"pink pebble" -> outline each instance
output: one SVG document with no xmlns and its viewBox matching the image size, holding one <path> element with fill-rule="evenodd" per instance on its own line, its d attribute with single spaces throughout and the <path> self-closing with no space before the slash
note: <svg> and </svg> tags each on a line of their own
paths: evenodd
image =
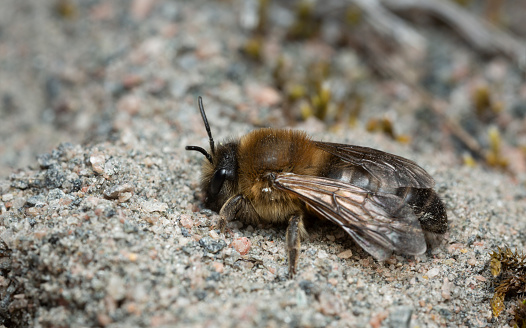
<svg viewBox="0 0 526 328">
<path fill-rule="evenodd" d="M 190 217 L 190 216 L 182 214 L 180 218 L 180 224 L 184 227 L 188 229 L 192 228 L 193 224 L 193 222 Z"/>
<path fill-rule="evenodd" d="M 249 239 L 245 237 L 242 237 L 237 239 L 232 242 L 231 246 L 242 255 L 246 255 L 248 253 L 251 246 L 251 243 Z"/>
</svg>

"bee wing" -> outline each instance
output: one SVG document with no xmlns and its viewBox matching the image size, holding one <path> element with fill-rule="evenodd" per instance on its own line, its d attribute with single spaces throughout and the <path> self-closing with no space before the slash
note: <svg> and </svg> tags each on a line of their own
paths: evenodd
<svg viewBox="0 0 526 328">
<path fill-rule="evenodd" d="M 399 187 L 432 188 L 435 183 L 433 178 L 421 167 L 411 160 L 375 149 L 353 145 L 341 144 L 315 141 L 317 147 L 339 158 L 343 161 L 352 165 L 360 167 L 387 186 Z"/>
<path fill-rule="evenodd" d="M 386 259 L 394 251 L 411 255 L 423 254 L 426 250 L 426 242 L 419 221 L 409 206 L 398 196 L 391 194 L 379 192 L 375 193 L 337 180 L 321 177 L 298 175 L 291 173 L 280 173 L 275 180 L 275 187 L 294 194 L 307 204 L 308 208 L 321 216 L 342 227 L 359 245 L 376 258 L 380 260 Z"/>
</svg>

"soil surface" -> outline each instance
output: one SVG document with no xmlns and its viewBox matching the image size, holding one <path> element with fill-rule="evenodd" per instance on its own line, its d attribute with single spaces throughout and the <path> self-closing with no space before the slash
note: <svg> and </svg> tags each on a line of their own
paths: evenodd
<svg viewBox="0 0 526 328">
<path fill-rule="evenodd" d="M 488 266 L 489 254 L 498 247 L 526 249 L 526 183 L 524 151 L 519 150 L 526 145 L 526 85 L 523 72 L 505 57 L 479 55 L 450 30 L 431 21 L 418 26 L 429 44 L 423 66 L 414 69 L 428 90 L 448 102 L 447 114 L 475 137 L 485 149 L 492 149 L 491 131 L 499 131 L 502 145 L 498 155 L 508 160 L 508 172 L 486 166 L 483 159 L 465 156 L 469 152 L 409 86 L 377 71 L 351 41 L 342 46 L 339 26 L 325 21 L 317 35 L 299 41 L 285 37 L 295 18 L 294 7 L 270 6 L 270 24 L 260 38 L 261 53 L 255 59 L 246 42 L 256 39 L 252 20 L 258 1 L 93 1 L 11 0 L 0 3 L 0 327 L 135 327 L 476 327 L 505 326 L 512 320 L 514 299 L 510 299 L 499 318 L 492 318 L 490 303 L 494 288 Z M 218 142 L 263 126 L 304 129 L 316 140 L 364 145 L 414 159 L 436 179 L 436 189 L 447 207 L 450 228 L 443 245 L 418 257 L 397 255 L 378 263 L 337 227 L 325 225 L 311 230 L 303 243 L 296 277 L 289 279 L 285 246 L 285 227 L 230 222 L 224 235 L 214 229 L 220 216 L 203 208 L 199 183 L 202 154 L 184 151 L 186 145 L 208 146 L 208 138 L 197 107 L 197 96 L 202 96 L 214 137 Z M 286 80 L 304 81 L 318 61 L 330 63 L 331 73 L 323 76 L 323 87 L 331 90 L 335 104 L 350 99 L 360 110 L 340 121 L 336 105 L 323 120 L 307 115 L 309 100 L 291 104 L 287 87 L 277 83 L 276 70 L 283 60 Z M 476 114 L 473 95 L 485 88 L 490 91 L 493 106 L 500 110 Z M 394 126 L 394 133 L 371 133 L 373 119 L 384 119 Z"/>
</svg>

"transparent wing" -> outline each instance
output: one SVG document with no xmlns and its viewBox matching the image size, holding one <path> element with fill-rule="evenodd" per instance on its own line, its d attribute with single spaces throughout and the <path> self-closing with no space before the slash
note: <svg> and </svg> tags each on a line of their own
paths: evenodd
<svg viewBox="0 0 526 328">
<path fill-rule="evenodd" d="M 382 260 L 390 256 L 392 251 L 412 255 L 423 254 L 426 250 L 426 242 L 419 221 L 409 206 L 399 196 L 379 192 L 375 193 L 337 180 L 321 177 L 298 175 L 291 173 L 280 173 L 275 180 L 275 186 L 280 189 L 294 194 L 307 204 L 308 209 L 342 227 L 363 248 L 377 259 Z"/>
<path fill-rule="evenodd" d="M 356 166 L 360 167 L 383 184 L 393 188 L 400 187 L 431 188 L 435 185 L 434 180 L 426 171 L 411 160 L 375 149 L 352 145 L 322 142 L 315 141 L 317 147 L 339 158 L 344 162 L 348 163 L 352 166 Z"/>
</svg>

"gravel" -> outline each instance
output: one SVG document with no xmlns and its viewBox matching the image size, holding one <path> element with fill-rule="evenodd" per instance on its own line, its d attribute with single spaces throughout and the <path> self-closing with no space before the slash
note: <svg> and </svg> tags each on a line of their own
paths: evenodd
<svg viewBox="0 0 526 328">
<path fill-rule="evenodd" d="M 258 71 L 256 64 L 241 58 L 238 50 L 245 37 L 229 2 L 116 1 L 112 2 L 73 2 L 72 17 L 58 15 L 55 1 L 4 1 L 0 4 L 0 84 L 4 99 L 0 123 L 0 273 L 0 327 L 55 327 L 59 326 L 152 327 L 435 327 L 444 326 L 469 327 L 504 326 L 512 317 L 510 306 L 497 321 L 491 317 L 492 278 L 487 267 L 490 252 L 498 246 L 526 249 L 525 178 L 483 168 L 462 166 L 456 154 L 431 135 L 410 146 L 395 141 L 385 135 L 367 133 L 362 123 L 351 129 L 328 129 L 314 118 L 297 125 L 319 140 L 358 144 L 378 148 L 413 159 L 431 173 L 448 210 L 449 232 L 443 246 L 418 257 L 395 255 L 379 264 L 336 227 L 323 225 L 310 231 L 303 243 L 296 277 L 289 279 L 285 248 L 285 227 L 229 222 L 224 235 L 215 228 L 220 216 L 202 208 L 199 180 L 202 154 L 183 151 L 186 145 L 208 145 L 208 139 L 196 106 L 196 96 L 202 94 L 215 140 L 241 135 L 259 125 L 286 126 L 283 113 L 273 105 L 279 92 L 270 87 L 270 73 Z M 343 57 L 365 76 L 360 87 L 367 95 L 365 116 L 381 113 L 385 104 L 400 109 L 406 101 L 392 94 L 402 86 L 381 84 L 349 50 Z M 398 128 L 421 131 L 411 115 L 400 114 Z M 255 97 L 253 89 L 269 91 Z M 323 46 L 312 41 L 313 52 Z"/>
<path fill-rule="evenodd" d="M 123 144 L 99 144 L 93 147 L 63 145 L 54 165 L 18 173 L 3 181 L 11 185 L 3 190 L 0 236 L 11 252 L 7 278 L 2 278 L 1 284 L 7 288 L 10 279 L 22 286 L 12 295 L 6 324 L 52 326 L 60 325 L 149 326 L 231 326 L 243 325 L 266 326 L 380 326 L 403 327 L 452 325 L 485 326 L 492 323 L 488 300 L 492 296 L 489 271 L 486 266 L 490 251 L 503 243 L 515 248 L 524 247 L 524 203 L 515 200 L 518 192 L 507 175 L 466 168 L 450 169 L 438 159 L 426 156 L 411 156 L 433 173 L 448 209 L 450 229 L 446 244 L 431 253 L 414 258 L 395 255 L 383 263 L 376 262 L 336 228 L 328 226 L 312 231 L 303 244 L 297 277 L 288 280 L 283 227 L 263 226 L 252 227 L 234 222 L 229 224 L 227 234 L 218 234 L 214 228 L 218 215 L 210 212 L 199 213 L 198 187 L 199 157 L 174 151 L 164 152 L 147 144 L 136 146 L 132 157 Z M 251 248 L 242 256 L 235 248 L 239 240 L 250 241 Z M 405 147 L 383 140 L 386 146 L 403 155 L 410 155 Z M 95 152 L 104 155 L 106 162 L 94 164 L 85 159 Z M 108 166 L 108 162 L 119 169 L 96 173 L 95 165 Z M 344 138 L 360 140 L 364 135 L 350 130 Z M 155 165 L 144 165 L 148 158 L 155 158 Z M 60 176 L 60 187 L 50 176 Z M 120 192 L 132 194 L 122 200 Z"/>
</svg>

